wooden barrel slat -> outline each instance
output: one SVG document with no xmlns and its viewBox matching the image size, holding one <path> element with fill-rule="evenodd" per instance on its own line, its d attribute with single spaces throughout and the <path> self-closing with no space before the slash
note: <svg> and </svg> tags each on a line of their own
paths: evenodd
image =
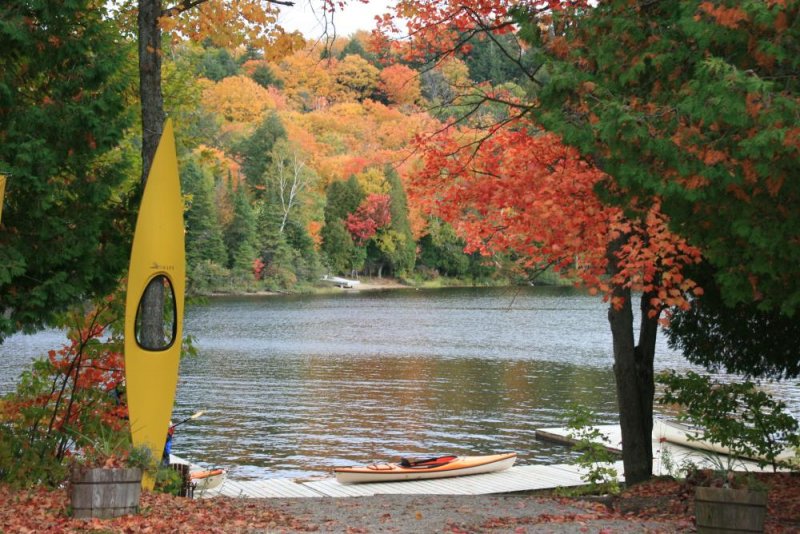
<svg viewBox="0 0 800 534">
<path fill-rule="evenodd" d="M 141 469 L 103 469 L 97 468 L 77 471 L 73 473 L 71 488 L 72 515 L 77 518 L 110 518 L 138 512 L 139 503 L 141 492 Z"/>
<path fill-rule="evenodd" d="M 698 533 L 710 534 L 727 533 L 763 532 L 763 526 L 766 515 L 767 494 L 763 492 L 752 492 L 745 490 L 736 490 L 725 488 L 712 488 L 698 487 L 696 490 L 695 507 L 696 525 Z"/>
</svg>

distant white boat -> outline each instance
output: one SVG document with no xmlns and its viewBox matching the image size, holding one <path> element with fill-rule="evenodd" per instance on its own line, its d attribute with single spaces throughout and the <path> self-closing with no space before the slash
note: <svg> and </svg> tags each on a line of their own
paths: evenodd
<svg viewBox="0 0 800 534">
<path fill-rule="evenodd" d="M 322 281 L 331 283 L 341 288 L 352 288 L 359 285 L 361 281 L 355 280 L 351 280 L 339 277 L 334 277 L 326 275 L 321 278 Z"/>
</svg>

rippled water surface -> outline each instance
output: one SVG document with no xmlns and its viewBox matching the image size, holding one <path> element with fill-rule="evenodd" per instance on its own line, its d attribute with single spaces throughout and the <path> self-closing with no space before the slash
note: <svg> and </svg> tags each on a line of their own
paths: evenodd
<svg viewBox="0 0 800 534">
<path fill-rule="evenodd" d="M 284 477 L 320 474 L 334 467 L 410 454 L 448 453 L 475 454 L 514 450 L 520 454 L 520 463 L 556 463 L 571 456 L 565 447 L 534 440 L 534 429 L 562 424 L 565 404 L 572 401 L 591 406 L 605 423 L 616 422 L 610 334 L 603 301 L 570 288 L 536 288 L 519 289 L 455 289 L 358 292 L 347 290 L 328 296 L 221 298 L 187 308 L 185 330 L 195 338 L 200 356 L 182 361 L 175 421 L 204 408 L 206 415 L 177 429 L 173 452 L 205 464 L 226 466 L 237 478 Z M 14 336 L 0 349 L 12 356 L 0 364 L 0 392 L 8 391 L 15 378 L 14 368 L 22 355 L 53 347 L 58 334 L 50 332 L 31 337 Z M 686 368 L 687 363 L 660 342 L 657 353 L 657 368 Z"/>
</svg>

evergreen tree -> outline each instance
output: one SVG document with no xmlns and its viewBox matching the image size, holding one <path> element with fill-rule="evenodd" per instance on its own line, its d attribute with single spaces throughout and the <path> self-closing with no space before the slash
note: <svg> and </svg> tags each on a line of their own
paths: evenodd
<svg viewBox="0 0 800 534">
<path fill-rule="evenodd" d="M 252 75 L 253 80 L 264 88 L 271 86 L 281 89 L 283 88 L 283 82 L 280 78 L 276 77 L 271 68 L 265 64 L 260 64 L 254 71 Z"/>
<path fill-rule="evenodd" d="M 406 193 L 401 180 L 397 173 L 391 166 L 387 165 L 384 171 L 386 179 L 389 185 L 391 224 L 390 228 L 396 235 L 394 240 L 396 244 L 395 253 L 389 258 L 389 262 L 395 274 L 402 275 L 406 274 L 413 270 L 416 258 L 416 245 L 408 217 L 408 202 Z"/>
<path fill-rule="evenodd" d="M 352 37 L 347 43 L 337 57 L 340 61 L 349 55 L 356 55 L 361 57 L 374 66 L 379 67 L 383 67 L 380 64 L 376 55 L 366 50 L 357 37 Z"/>
<path fill-rule="evenodd" d="M 515 35 L 509 33 L 500 35 L 493 35 L 484 39 L 474 39 L 470 41 L 472 46 L 469 52 L 464 56 L 464 60 L 468 67 L 471 79 L 476 82 L 489 82 L 493 85 L 500 85 L 507 82 L 520 82 L 524 77 L 524 73 L 527 69 L 526 58 Z"/>
<path fill-rule="evenodd" d="M 208 261 L 224 267 L 228 262 L 228 258 L 223 240 L 214 200 L 214 191 L 212 179 L 194 160 L 189 160 L 184 164 L 181 175 L 184 193 L 190 197 L 190 205 L 185 214 L 186 238 L 186 256 L 188 270 L 204 261 Z"/>
<path fill-rule="evenodd" d="M 217 82 L 227 77 L 236 75 L 239 71 L 239 66 L 226 49 L 213 47 L 205 47 L 199 61 L 198 70 L 198 74 L 213 81 Z"/>
<path fill-rule="evenodd" d="M 0 340 L 18 330 L 30 332 L 53 322 L 58 313 L 79 302 L 113 291 L 129 258 L 132 216 L 122 200 L 133 185 L 125 180 L 131 176 L 131 154 L 119 149 L 125 131 L 132 126 L 132 80 L 123 70 L 130 64 L 133 48 L 110 19 L 104 3 L 87 0 L 54 3 L 28 0 L 3 3 L 0 14 L 0 173 L 8 176 L 0 235 Z"/>
<path fill-rule="evenodd" d="M 242 159 L 241 169 L 246 179 L 248 184 L 258 197 L 263 197 L 264 186 L 263 177 L 265 171 L 271 163 L 271 151 L 278 140 L 286 137 L 286 132 L 277 114 L 273 112 L 267 115 L 263 121 L 249 137 L 236 148 Z"/>
<path fill-rule="evenodd" d="M 264 265 L 262 272 L 262 278 L 269 287 L 275 289 L 286 289 L 292 287 L 298 281 L 294 268 L 295 253 L 287 241 L 285 233 L 279 231 L 280 223 L 280 216 L 274 204 L 262 200 L 259 205 L 258 218 L 258 229 L 260 241 L 260 249 L 259 256 Z"/>
<path fill-rule="evenodd" d="M 347 230 L 342 219 L 335 219 L 326 223 L 322 229 L 321 234 L 323 240 L 322 249 L 326 256 L 329 269 L 332 274 L 345 274 L 350 271 L 355 253 L 356 247 L 350 234 Z"/>
<path fill-rule="evenodd" d="M 351 176 L 347 181 L 335 181 L 330 184 L 327 189 L 327 199 L 324 214 L 326 224 L 337 219 L 345 221 L 348 215 L 355 212 L 365 198 L 365 194 L 363 190 L 355 176 Z"/>
<path fill-rule="evenodd" d="M 365 248 L 356 246 L 345 225 L 346 217 L 356 211 L 365 197 L 363 190 L 355 176 L 351 176 L 347 181 L 334 181 L 327 187 L 327 200 L 324 211 L 325 225 L 322 230 L 322 250 L 326 255 L 328 265 L 332 272 L 338 274 L 343 274 L 363 266 L 366 256 Z M 363 249 L 359 253 L 357 249 Z"/>
<path fill-rule="evenodd" d="M 466 243 L 457 236 L 451 225 L 438 219 L 432 219 L 428 225 L 428 233 L 419 240 L 420 250 L 419 264 L 446 276 L 459 277 L 465 276 L 469 273 L 470 265 L 470 257 L 463 252 Z"/>
<path fill-rule="evenodd" d="M 255 213 L 252 208 L 246 188 L 241 185 L 231 192 L 233 199 L 233 218 L 225 230 L 224 238 L 228 254 L 227 266 L 237 272 L 251 272 L 253 260 L 258 256 L 257 222 Z"/>
</svg>

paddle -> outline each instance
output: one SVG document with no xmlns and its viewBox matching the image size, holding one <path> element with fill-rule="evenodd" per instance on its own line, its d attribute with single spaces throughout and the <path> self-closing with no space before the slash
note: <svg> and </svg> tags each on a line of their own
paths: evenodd
<svg viewBox="0 0 800 534">
<path fill-rule="evenodd" d="M 191 420 L 197 419 L 198 418 L 204 414 L 204 410 L 201 410 L 186 418 L 176 423 L 171 426 L 171 430 L 178 426 Z"/>
</svg>

